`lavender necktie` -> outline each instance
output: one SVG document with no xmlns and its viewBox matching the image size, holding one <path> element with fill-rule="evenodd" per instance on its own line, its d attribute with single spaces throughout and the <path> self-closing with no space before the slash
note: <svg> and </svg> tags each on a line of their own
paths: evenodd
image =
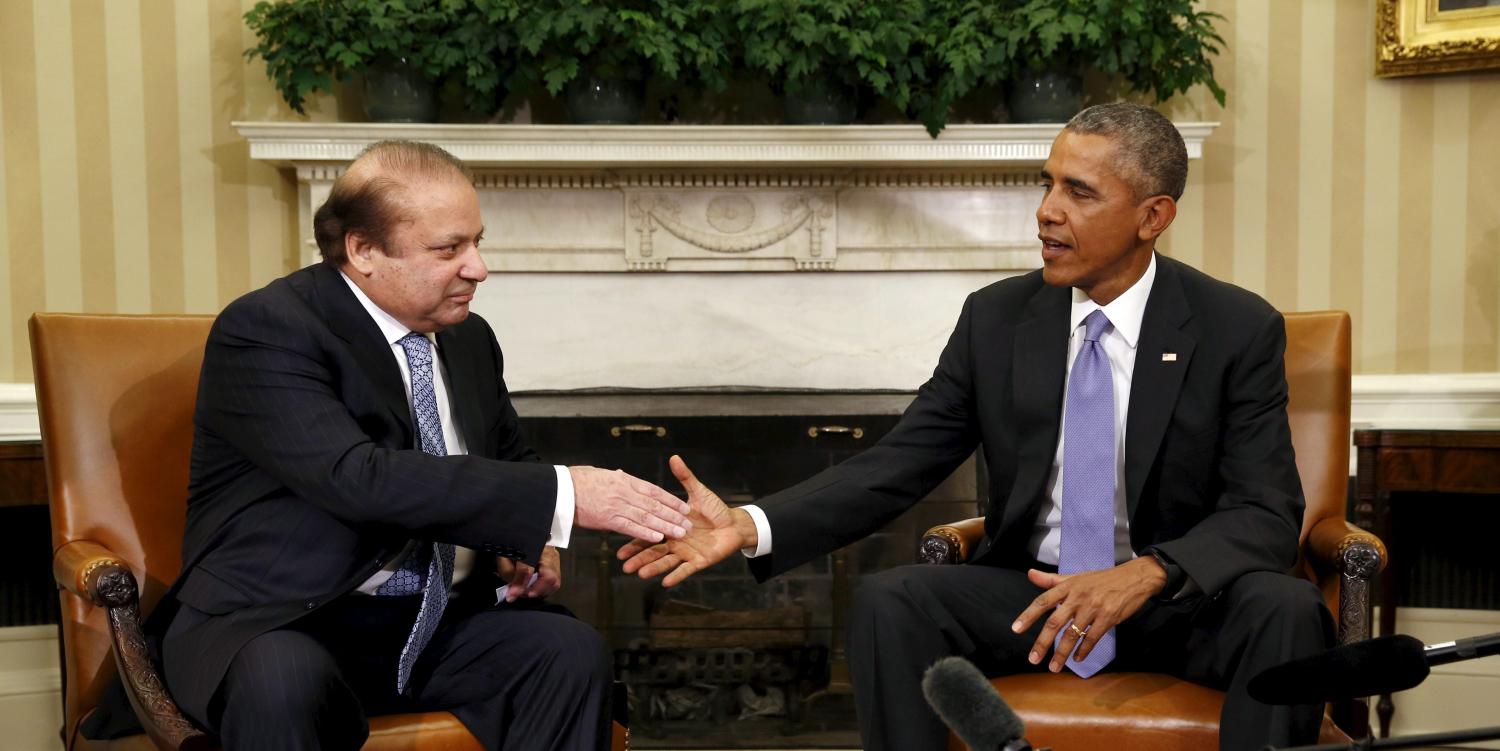
<svg viewBox="0 0 1500 751">
<path fill-rule="evenodd" d="M 1099 339 L 1112 324 L 1100 309 L 1086 316 L 1084 340 L 1074 362 L 1068 383 L 1064 436 L 1062 519 L 1059 572 L 1070 574 L 1114 567 L 1115 491 L 1115 417 L 1112 379 L 1109 362 Z M 1102 635 L 1084 661 L 1066 660 L 1067 667 L 1087 679 L 1113 660 L 1116 650 L 1114 629 Z M 1068 632 L 1066 628 L 1056 637 L 1058 642 Z"/>
<path fill-rule="evenodd" d="M 419 543 L 402 566 L 376 590 L 376 595 L 411 595 L 421 591 L 422 599 L 414 624 L 400 655 L 397 678 L 397 693 L 405 691 L 415 662 L 434 634 L 447 602 L 453 574 L 455 551 L 453 544 L 437 542 L 429 544 Z M 410 372 L 412 402 L 422 451 L 445 457 L 447 452 L 437 407 L 433 379 L 433 362 L 431 342 L 424 335 L 412 332 L 398 341 L 405 352 Z"/>
</svg>

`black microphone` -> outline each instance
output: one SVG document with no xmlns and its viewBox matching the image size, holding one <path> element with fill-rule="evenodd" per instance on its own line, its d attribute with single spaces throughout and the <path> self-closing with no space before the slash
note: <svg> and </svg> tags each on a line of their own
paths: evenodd
<svg viewBox="0 0 1500 751">
<path fill-rule="evenodd" d="M 1500 653 L 1500 633 L 1425 646 L 1413 636 L 1392 635 L 1344 645 L 1271 668 L 1254 677 L 1248 685 L 1249 694 L 1258 701 L 1269 704 L 1308 704 L 1403 691 L 1419 685 L 1428 675 L 1432 666 Z"/>
<path fill-rule="evenodd" d="M 1023 738 L 1024 724 L 977 668 L 967 660 L 960 657 L 947 657 L 938 661 L 925 672 L 922 682 L 922 691 L 929 704 L 962 741 L 974 751 L 1032 751 L 1031 745 Z"/>
</svg>

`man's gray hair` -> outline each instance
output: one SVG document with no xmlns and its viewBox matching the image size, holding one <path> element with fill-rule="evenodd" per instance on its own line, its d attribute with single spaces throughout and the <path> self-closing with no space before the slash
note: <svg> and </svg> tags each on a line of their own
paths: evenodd
<svg viewBox="0 0 1500 751">
<path fill-rule="evenodd" d="M 1185 188 L 1188 168 L 1188 156 L 1183 138 L 1169 119 L 1151 107 L 1127 102 L 1116 102 L 1092 106 L 1081 111 L 1066 124 L 1065 129 L 1074 133 L 1103 136 L 1116 143 L 1123 177 L 1135 188 L 1137 200 L 1161 194 L 1179 201 Z"/>
<path fill-rule="evenodd" d="M 314 235 L 325 263 L 337 268 L 346 262 L 345 237 L 349 232 L 359 232 L 384 249 L 395 225 L 403 220 L 405 190 L 411 181 L 452 176 L 471 181 L 469 172 L 460 160 L 438 146 L 422 142 L 399 140 L 386 140 L 371 144 L 359 153 L 346 171 L 336 179 L 325 203 L 314 212 Z"/>
</svg>

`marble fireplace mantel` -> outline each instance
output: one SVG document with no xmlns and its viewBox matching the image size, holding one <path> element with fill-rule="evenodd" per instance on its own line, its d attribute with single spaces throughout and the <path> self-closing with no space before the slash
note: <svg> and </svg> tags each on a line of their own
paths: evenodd
<svg viewBox="0 0 1500 751">
<path fill-rule="evenodd" d="M 303 262 L 314 261 L 310 218 L 343 168 L 367 143 L 386 138 L 425 140 L 446 148 L 473 168 L 489 233 L 485 258 L 491 270 L 518 272 L 711 271 L 1018 271 L 1037 266 L 1034 220 L 1036 174 L 1060 125 L 954 125 L 933 140 L 920 126 L 610 126 L 336 124 L 237 122 L 235 126 L 250 143 L 250 157 L 297 170 Z M 1201 157 L 1203 141 L 1218 123 L 1181 123 L 1190 158 Z"/>
<path fill-rule="evenodd" d="M 422 139 L 443 146 L 472 167 L 487 230 L 482 252 L 492 274 L 477 292 L 472 308 L 490 323 L 506 353 L 506 382 L 513 391 L 709 389 L 692 407 L 717 414 L 733 400 L 711 395 L 759 389 L 911 393 L 926 379 L 968 292 L 1040 265 L 1036 236 L 1037 175 L 1060 125 L 955 125 L 932 140 L 920 126 L 590 126 L 235 123 L 255 158 L 296 172 L 303 264 L 317 260 L 310 219 L 344 166 L 367 144 L 384 138 Z M 644 409 L 641 400 L 565 398 L 534 399 L 525 409 Z M 1194 158 L 1215 123 L 1179 124 Z M 828 394 L 797 397 L 798 404 L 830 402 Z"/>
</svg>

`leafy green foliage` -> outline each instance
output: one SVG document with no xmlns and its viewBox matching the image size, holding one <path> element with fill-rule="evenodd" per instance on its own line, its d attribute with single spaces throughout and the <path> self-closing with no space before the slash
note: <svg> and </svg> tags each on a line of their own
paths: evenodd
<svg viewBox="0 0 1500 751">
<path fill-rule="evenodd" d="M 730 37 L 722 4 L 714 0 L 476 0 L 495 19 L 497 10 L 514 31 L 524 60 L 518 67 L 519 82 L 542 85 L 550 94 L 559 94 L 567 83 L 585 71 L 599 77 L 642 79 L 653 74 L 672 81 L 706 84 L 721 90 L 732 67 Z"/>
<path fill-rule="evenodd" d="M 378 61 L 404 63 L 437 80 L 468 64 L 475 50 L 462 36 L 450 33 L 478 17 L 469 0 L 293 0 L 281 2 L 260 1 L 245 16 L 246 25 L 256 34 L 259 43 L 245 52 L 247 57 L 265 59 L 268 74 L 290 107 L 301 113 L 305 99 L 314 92 L 331 90 L 333 82 Z"/>
<path fill-rule="evenodd" d="M 943 129 L 952 104 L 970 92 L 984 86 L 997 86 L 1012 75 L 1013 65 L 1008 49 L 996 41 L 996 35 L 1011 23 L 1004 5 L 993 0 L 948 0 L 931 4 L 923 37 L 923 48 L 928 74 L 914 93 L 907 112 L 922 122 L 934 138 Z"/>
<path fill-rule="evenodd" d="M 416 67 L 436 81 L 458 82 L 472 110 L 493 112 L 506 97 L 544 90 L 555 95 L 579 75 L 664 79 L 678 88 L 724 89 L 733 71 L 761 74 L 784 92 L 818 84 L 862 88 L 927 126 L 935 136 L 943 127 L 953 103 L 973 91 L 999 84 L 1021 70 L 1094 68 L 1162 101 L 1204 83 L 1222 105 L 1226 95 L 1215 79 L 1211 59 L 1225 43 L 1212 24 L 1220 15 L 1195 9 L 1195 0 L 278 0 L 261 0 L 244 17 L 259 41 L 245 55 L 265 60 L 268 74 L 290 106 L 301 113 L 306 97 L 375 62 L 396 60 Z"/>
<path fill-rule="evenodd" d="M 785 89 L 796 90 L 820 80 L 846 86 L 863 85 L 903 110 L 910 102 L 913 85 L 922 78 L 926 70 L 922 56 L 912 54 L 922 40 L 925 3 L 860 0 L 736 0 L 731 11 L 738 31 L 744 63 L 751 70 L 762 72 Z"/>
<path fill-rule="evenodd" d="M 1223 16 L 1210 12 L 1195 10 L 1193 0 L 1022 0 L 1004 14 L 1010 21 L 1003 27 L 992 27 L 995 42 L 1011 60 L 1034 71 L 1056 68 L 1078 70 L 1087 65 L 1124 81 L 1132 90 L 1153 94 L 1161 102 L 1202 82 L 1223 106 L 1226 94 L 1215 80 L 1210 56 L 1218 53 L 1225 40 L 1213 29 L 1212 20 Z"/>
</svg>

